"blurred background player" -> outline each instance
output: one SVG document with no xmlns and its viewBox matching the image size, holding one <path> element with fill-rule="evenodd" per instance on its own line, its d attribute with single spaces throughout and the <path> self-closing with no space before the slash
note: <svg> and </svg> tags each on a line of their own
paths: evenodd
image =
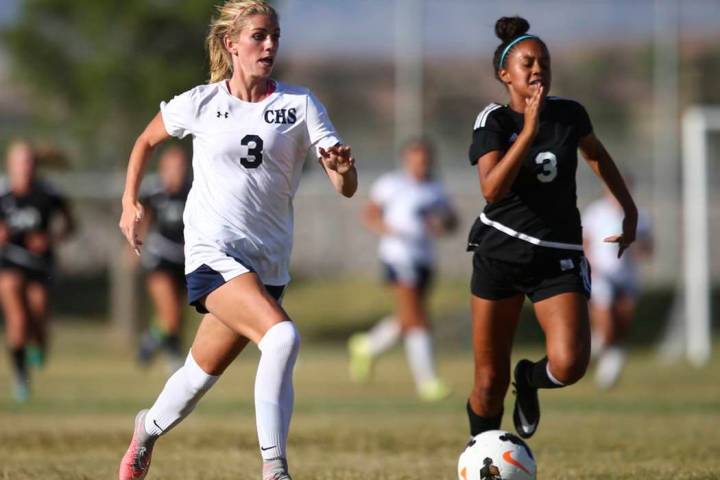
<svg viewBox="0 0 720 480">
<path fill-rule="evenodd" d="M 427 138 L 410 139 L 401 150 L 402 169 L 381 176 L 370 189 L 370 199 L 363 212 L 363 221 L 368 229 L 380 236 L 379 255 L 384 271 L 384 276 L 394 296 L 395 312 L 384 318 L 367 332 L 353 335 L 349 342 L 351 378 L 356 381 L 368 381 L 374 360 L 404 336 L 407 357 L 420 399 L 434 402 L 448 396 L 451 390 L 437 377 L 434 365 L 432 340 L 427 305 L 427 299 L 435 263 L 434 238 L 452 232 L 457 227 L 457 218 L 442 184 L 434 176 L 434 146 Z"/>
<path fill-rule="evenodd" d="M 219 6 L 206 38 L 210 62 L 210 80 L 167 101 L 135 142 L 128 164 L 120 228 L 133 249 L 138 253 L 143 245 L 137 228 L 145 213 L 137 195 L 145 163 L 156 146 L 172 137 L 193 136 L 193 183 L 184 212 L 185 269 L 189 303 L 204 315 L 184 364 L 169 379 L 151 407 L 137 413 L 132 438 L 119 467 L 119 480 L 145 479 L 155 443 L 191 413 L 199 401 L 251 341 L 261 352 L 255 379 L 255 415 L 263 480 L 291 480 L 287 459 L 287 442 L 294 404 L 293 372 L 301 341 L 297 329 L 281 305 L 281 297 L 290 278 L 288 271 L 293 233 L 293 202 L 307 153 L 314 148 L 326 174 L 338 194 L 351 198 L 357 189 L 357 175 L 350 147 L 342 144 L 324 107 L 308 89 L 278 82 L 270 78 L 279 48 L 280 28 L 277 12 L 264 0 L 230 0 Z"/>
<path fill-rule="evenodd" d="M 161 348 L 167 354 L 169 367 L 172 372 L 182 365 L 183 359 L 181 341 L 181 333 L 185 293 L 183 223 L 182 216 L 190 187 L 187 158 L 183 149 L 177 145 L 172 145 L 160 155 L 158 167 L 158 184 L 140 200 L 145 207 L 144 227 L 146 231 L 141 263 L 146 272 L 146 286 L 152 300 L 156 314 L 149 328 L 141 337 L 138 353 L 138 361 L 143 365 L 147 365 Z"/>
<path fill-rule="evenodd" d="M 48 287 L 53 277 L 54 246 L 74 231 L 74 220 L 66 199 L 56 190 L 36 174 L 37 163 L 34 149 L 28 141 L 18 140 L 10 144 L 7 153 L 6 163 L 8 183 L 0 198 L 0 300 L 5 318 L 6 340 L 12 360 L 14 379 L 14 396 L 17 401 L 26 401 L 29 395 L 29 383 L 28 360 L 40 366 L 45 362 L 48 346 Z"/>
<path fill-rule="evenodd" d="M 653 251 L 653 242 L 651 222 L 645 211 L 639 210 L 636 240 L 633 248 L 618 259 L 617 248 L 604 241 L 621 228 L 624 215 L 622 207 L 609 190 L 605 189 L 603 197 L 588 205 L 582 215 L 583 234 L 585 251 L 592 268 L 592 296 L 590 302 L 590 315 L 592 327 L 592 355 L 596 362 L 595 369 L 595 380 L 598 386 L 605 389 L 612 387 L 618 380 L 625 362 L 625 352 L 622 344 L 634 317 L 639 288 L 639 274 L 637 266 L 638 260 L 649 259 Z M 629 188 L 632 181 L 628 181 Z"/>
<path fill-rule="evenodd" d="M 637 208 L 613 160 L 595 134 L 585 107 L 575 101 L 547 96 L 552 84 L 551 57 L 546 44 L 536 35 L 528 34 L 529 23 L 521 17 L 502 17 L 496 22 L 495 31 L 501 43 L 495 50 L 493 61 L 496 78 L 506 87 L 509 97 L 507 105 L 491 103 L 476 117 L 469 155 L 471 164 L 476 166 L 486 206 L 470 232 L 468 247 L 474 251 L 471 287 L 471 304 L 473 321 L 474 383 L 467 405 L 471 436 L 501 427 L 504 399 L 510 380 L 510 365 L 513 341 L 525 296 L 529 298 L 545 337 L 546 356 L 537 361 L 522 359 L 514 367 L 516 397 L 513 416 L 514 428 L 522 438 L 530 438 L 536 431 L 540 420 L 539 389 L 560 388 L 573 384 L 585 375 L 590 355 L 590 330 L 587 301 L 590 296 L 590 271 L 583 253 L 581 219 L 577 206 L 576 177 L 578 149 L 589 166 L 612 192 L 622 206 L 621 235 L 616 231 L 604 241 L 619 245 L 618 257 L 634 241 L 637 222 Z"/>
</svg>

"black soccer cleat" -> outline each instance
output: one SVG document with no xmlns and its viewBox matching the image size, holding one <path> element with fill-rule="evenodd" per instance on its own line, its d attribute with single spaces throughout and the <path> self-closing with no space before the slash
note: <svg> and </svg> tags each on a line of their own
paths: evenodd
<svg viewBox="0 0 720 480">
<path fill-rule="evenodd" d="M 530 360 L 522 359 L 516 365 L 514 371 L 515 382 L 514 382 L 516 398 L 513 413 L 513 418 L 514 426 L 519 436 L 526 439 L 531 437 L 535 432 L 538 426 L 540 418 L 540 409 L 537 388 L 531 386 L 528 381 L 529 370 L 534 365 Z"/>
</svg>

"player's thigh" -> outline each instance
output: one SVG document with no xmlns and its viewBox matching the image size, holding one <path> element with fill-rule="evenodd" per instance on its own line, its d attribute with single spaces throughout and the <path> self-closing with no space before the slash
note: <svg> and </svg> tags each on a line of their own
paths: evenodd
<svg viewBox="0 0 720 480">
<path fill-rule="evenodd" d="M 429 323 L 425 307 L 424 291 L 414 285 L 408 284 L 396 283 L 391 286 L 394 297 L 397 316 L 404 331 L 414 328 L 429 328 Z"/>
<path fill-rule="evenodd" d="M 211 314 L 205 314 L 197 331 L 191 349 L 192 354 L 194 359 L 203 370 L 210 375 L 221 375 L 245 347 L 249 340 L 245 337 L 237 333 Z"/>
<path fill-rule="evenodd" d="M 28 305 L 34 317 L 38 320 L 42 321 L 47 314 L 49 305 L 49 297 L 48 286 L 42 282 L 38 281 L 29 281 L 26 286 L 26 292 Z"/>
<path fill-rule="evenodd" d="M 620 294 L 615 302 L 614 311 L 617 325 L 620 330 L 626 330 L 632 322 L 634 318 L 636 309 L 636 299 L 635 295 L 629 294 Z"/>
<path fill-rule="evenodd" d="M 178 305 L 182 301 L 181 294 L 176 278 L 168 271 L 162 270 L 158 270 L 147 273 L 146 284 L 149 292 L 153 300 L 156 304 Z"/>
<path fill-rule="evenodd" d="M 173 331 L 177 330 L 180 326 L 180 321 L 182 314 L 182 306 L 183 300 L 181 287 L 176 277 L 171 272 L 164 270 L 157 270 L 147 274 L 146 283 L 148 291 L 152 299 L 161 321 L 166 329 Z"/>
<path fill-rule="evenodd" d="M 25 288 L 27 283 L 25 277 L 21 271 L 14 269 L 4 269 L 0 271 L 0 300 L 5 311 L 6 315 L 11 315 L 16 314 L 16 310 L 21 310 L 26 308 Z"/>
<path fill-rule="evenodd" d="M 276 324 L 285 321 L 289 321 L 289 317 L 276 300 L 266 289 L 261 282 L 257 274 L 251 272 L 234 277 L 207 295 L 204 303 L 208 311 L 236 333 L 258 343 L 269 329 Z"/>
<path fill-rule="evenodd" d="M 23 274 L 19 270 L 11 269 L 4 269 L 0 271 L 0 301 L 5 316 L 6 341 L 11 345 L 15 346 L 23 344 L 26 339 L 29 320 L 25 295 L 25 287 L 26 281 Z"/>
<path fill-rule="evenodd" d="M 594 332 L 598 334 L 604 339 L 610 335 L 613 329 L 613 325 L 614 321 L 612 308 L 604 304 L 591 302 L 589 306 L 589 310 L 591 325 Z"/>
<path fill-rule="evenodd" d="M 486 375 L 490 369 L 493 375 L 509 376 L 510 362 L 513 340 L 519 320 L 524 297 L 521 293 L 502 299 L 487 299 L 472 295 L 471 300 L 473 350 L 476 375 Z"/>
<path fill-rule="evenodd" d="M 590 351 L 590 328 L 587 299 L 583 294 L 575 292 L 569 292 L 556 295 L 534 303 L 535 314 L 546 338 L 546 349 L 551 363 L 569 366 L 577 363 L 586 365 Z"/>
</svg>

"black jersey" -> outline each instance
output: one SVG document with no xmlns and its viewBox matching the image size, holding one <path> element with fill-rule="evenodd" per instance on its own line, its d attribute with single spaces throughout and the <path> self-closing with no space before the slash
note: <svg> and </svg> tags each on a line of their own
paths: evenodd
<svg viewBox="0 0 720 480">
<path fill-rule="evenodd" d="M 486 256 L 512 262 L 529 262 L 539 249 L 552 248 L 564 250 L 582 250 L 582 232 L 580 216 L 576 203 L 576 186 L 577 152 L 579 140 L 592 132 L 591 122 L 583 106 L 574 101 L 549 96 L 539 117 L 539 130 L 524 159 L 509 193 L 503 198 L 487 205 L 473 227 L 469 240 L 469 248 L 480 252 Z M 507 151 L 524 126 L 524 115 L 502 105 L 490 104 L 478 116 L 474 127 L 473 140 L 469 153 L 470 161 L 474 166 L 480 157 L 491 151 Z"/>
<path fill-rule="evenodd" d="M 184 259 L 183 253 L 184 233 L 183 214 L 190 186 L 186 185 L 177 192 L 171 193 L 160 187 L 158 187 L 140 200 L 152 216 L 152 223 L 145 244 L 145 251 L 149 254 L 160 257 L 178 263 L 183 263 Z"/>
<path fill-rule="evenodd" d="M 37 232 L 48 233 L 53 216 L 67 208 L 67 203 L 63 196 L 49 184 L 43 181 L 35 181 L 26 195 L 20 196 L 7 189 L 0 197 L 0 220 L 9 228 L 9 244 L 25 248 L 28 234 Z"/>
</svg>

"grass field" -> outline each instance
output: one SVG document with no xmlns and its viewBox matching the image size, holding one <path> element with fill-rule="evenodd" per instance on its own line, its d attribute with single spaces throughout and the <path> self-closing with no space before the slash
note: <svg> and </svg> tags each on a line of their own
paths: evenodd
<svg viewBox="0 0 720 480">
<path fill-rule="evenodd" d="M 288 294 L 287 309 L 296 310 L 306 339 L 296 371 L 297 404 L 290 440 L 290 461 L 295 480 L 407 479 L 455 480 L 455 463 L 467 437 L 464 405 L 471 378 L 471 356 L 466 343 L 455 341 L 466 325 L 458 321 L 449 328 L 440 328 L 439 370 L 457 391 L 451 399 L 430 406 L 416 401 L 402 351 L 397 350 L 382 359 L 374 381 L 365 387 L 352 384 L 346 378 L 346 357 L 339 339 L 343 331 L 368 321 L 388 304 L 374 289 L 354 309 L 337 314 L 337 325 L 325 325 L 333 316 L 327 301 L 319 302 L 324 289 L 299 287 Z M 530 442 L 538 461 L 540 479 L 720 479 L 720 352 L 717 347 L 714 361 L 707 368 L 698 370 L 682 365 L 661 367 L 650 350 L 636 350 L 618 389 L 599 393 L 589 379 L 562 391 L 547 391 L 542 394 L 543 418 L 539 432 Z M 46 370 L 37 373 L 33 397 L 28 404 L 18 406 L 9 397 L 7 358 L 0 358 L 0 480 L 116 479 L 116 466 L 128 443 L 134 412 L 150 404 L 165 381 L 162 363 L 144 372 L 132 365 L 130 348 L 100 326 L 66 322 L 57 326 L 54 357 Z M 258 349 L 250 346 L 186 421 L 158 443 L 149 479 L 259 479 L 259 464 L 251 394 Z M 454 302 L 466 302 L 465 290 L 456 295 L 454 287 L 440 290 L 435 309 L 441 312 Z M 521 344 L 516 354 L 536 357 L 542 352 L 536 347 Z M 513 397 L 509 394 L 505 411 L 511 411 Z M 462 315 L 464 304 L 448 317 Z M 508 414 L 502 426 L 512 428 Z M 321 342 L 327 328 L 331 334 Z"/>
</svg>

